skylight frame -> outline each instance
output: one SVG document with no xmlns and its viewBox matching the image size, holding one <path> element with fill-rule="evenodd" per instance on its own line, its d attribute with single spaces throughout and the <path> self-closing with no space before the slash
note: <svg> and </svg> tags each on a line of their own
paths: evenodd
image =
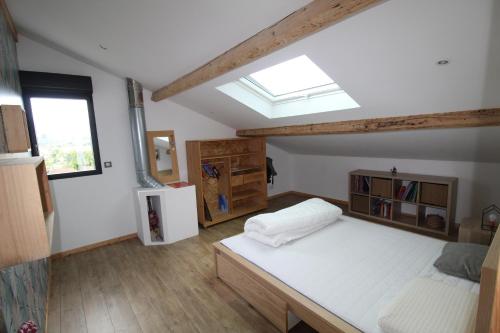
<svg viewBox="0 0 500 333">
<path fill-rule="evenodd" d="M 306 55 L 302 55 L 263 69 L 240 78 L 238 81 L 244 88 L 253 92 L 264 98 L 271 103 L 288 102 L 306 99 L 316 96 L 341 91 L 341 89 L 336 82 Z M 302 81 L 315 84 L 310 86 L 302 85 Z M 260 76 L 263 82 L 253 76 Z M 287 92 L 287 88 L 302 88 L 300 89 L 289 89 Z M 284 93 L 275 93 L 280 90 Z M 293 82 L 289 85 L 288 86 L 288 82 Z"/>
<path fill-rule="evenodd" d="M 308 88 L 300 89 L 281 94 L 275 95 L 264 86 L 254 79 L 249 75 L 241 78 L 248 81 L 252 84 L 258 87 L 264 91 L 268 94 L 276 98 L 280 98 L 280 97 L 298 93 L 303 92 L 304 92 L 305 95 L 307 91 L 318 88 L 324 87 L 328 87 L 335 84 L 332 79 L 332 83 L 325 84 L 314 86 Z"/>
<path fill-rule="evenodd" d="M 257 71 L 247 75 L 245 79 L 251 82 L 274 97 L 279 97 L 325 86 L 328 86 L 335 83 L 333 79 L 306 55 L 304 54 Z"/>
<path fill-rule="evenodd" d="M 291 102 L 299 100 L 306 99 L 333 93 L 342 92 L 342 90 L 339 85 L 335 83 L 313 87 L 306 89 L 300 90 L 293 92 L 276 96 L 273 95 L 262 86 L 250 80 L 246 77 L 242 77 L 237 81 L 240 86 L 253 93 L 259 97 L 264 99 L 272 104 L 275 104 L 283 102 Z"/>
</svg>

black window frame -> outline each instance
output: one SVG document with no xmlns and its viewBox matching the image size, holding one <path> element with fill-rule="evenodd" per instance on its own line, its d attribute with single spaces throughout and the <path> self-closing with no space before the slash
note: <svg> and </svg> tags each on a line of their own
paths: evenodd
<svg viewBox="0 0 500 333">
<path fill-rule="evenodd" d="M 29 134 L 31 143 L 32 156 L 40 156 L 38 146 L 30 99 L 33 97 L 43 98 L 72 99 L 85 99 L 87 103 L 88 116 L 94 160 L 95 170 L 80 171 L 57 174 L 49 174 L 47 179 L 51 180 L 81 177 L 102 174 L 102 170 L 99 146 L 92 94 L 93 95 L 91 77 L 62 74 L 36 72 L 20 71 L 20 76 L 23 102 L 25 108 Z"/>
</svg>

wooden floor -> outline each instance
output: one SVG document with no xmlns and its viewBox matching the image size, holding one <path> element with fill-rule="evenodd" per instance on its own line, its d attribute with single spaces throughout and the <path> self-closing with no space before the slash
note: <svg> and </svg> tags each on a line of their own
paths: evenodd
<svg viewBox="0 0 500 333">
<path fill-rule="evenodd" d="M 278 332 L 273 326 L 230 289 L 215 277 L 213 252 L 211 246 L 213 242 L 241 232 L 247 216 L 214 226 L 206 230 L 202 229 L 199 236 L 167 246 L 145 247 L 136 239 L 55 260 L 52 263 L 51 284 L 49 306 L 48 333 L 113 332 Z M 304 200 L 303 196 L 288 195 L 271 200 L 268 211 L 272 211 L 283 208 Z M 314 332 L 306 325 L 301 323 L 291 332 Z"/>
</svg>

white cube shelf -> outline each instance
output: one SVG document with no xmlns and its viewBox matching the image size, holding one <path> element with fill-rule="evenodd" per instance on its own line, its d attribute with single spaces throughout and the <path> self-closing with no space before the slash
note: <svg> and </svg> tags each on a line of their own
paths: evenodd
<svg viewBox="0 0 500 333">
<path fill-rule="evenodd" d="M 159 189 L 143 188 L 134 188 L 135 204 L 137 219 L 138 235 L 141 241 L 145 245 L 159 245 L 170 244 L 180 240 L 198 235 L 198 225 L 195 185 L 185 187 L 175 188 L 168 186 Z M 161 240 L 154 240 L 151 235 L 149 221 L 147 197 L 152 197 L 152 203 L 159 219 L 159 225 Z"/>
</svg>

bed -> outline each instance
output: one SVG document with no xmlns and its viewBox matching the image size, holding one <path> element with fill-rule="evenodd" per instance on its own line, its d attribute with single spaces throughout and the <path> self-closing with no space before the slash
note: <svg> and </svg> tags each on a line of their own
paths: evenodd
<svg viewBox="0 0 500 333">
<path fill-rule="evenodd" d="M 377 323 L 377 314 L 398 292 L 407 282 L 416 277 L 427 277 L 480 294 L 476 332 L 489 332 L 491 319 L 498 312 L 493 305 L 495 292 L 496 285 L 500 237 L 496 237 L 483 266 L 481 286 L 477 283 L 443 274 L 434 268 L 433 263 L 440 254 L 445 242 L 439 240 L 345 216 L 338 221 L 316 233 L 275 249 L 259 243 L 241 234 L 223 240 L 214 244 L 217 276 L 243 297 L 282 332 L 288 331 L 288 311 L 293 313 L 320 332 L 358 332 L 381 333 Z"/>
</svg>

